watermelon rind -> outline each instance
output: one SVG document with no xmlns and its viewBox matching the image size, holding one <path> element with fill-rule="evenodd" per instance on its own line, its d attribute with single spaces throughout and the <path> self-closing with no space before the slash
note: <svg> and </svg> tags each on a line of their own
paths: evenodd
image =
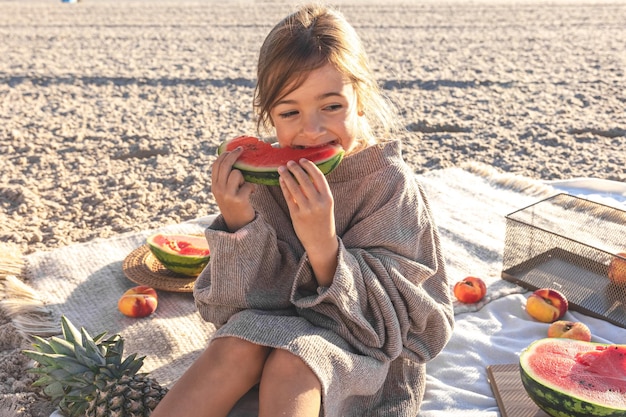
<svg viewBox="0 0 626 417">
<path fill-rule="evenodd" d="M 196 235 L 174 234 L 153 234 L 147 238 L 146 242 L 151 252 L 158 261 L 167 269 L 177 274 L 192 277 L 198 276 L 206 266 L 210 259 L 210 255 L 203 256 L 189 255 L 182 255 L 156 242 L 162 237 L 177 241 L 198 242 L 198 246 L 209 248 L 205 239 Z"/>
<path fill-rule="evenodd" d="M 562 338 L 548 338 L 535 341 L 520 354 L 520 372 L 522 384 L 529 396 L 537 406 L 552 417 L 626 417 L 626 405 L 620 404 L 606 404 L 593 401 L 585 398 L 579 393 L 567 391 L 533 372 L 530 366 L 531 357 L 539 346 L 548 343 L 555 343 L 563 345 L 564 351 L 568 348 L 567 344 L 583 344 L 587 346 L 589 351 L 593 351 L 598 346 L 609 346 L 605 344 L 580 341 Z M 615 392 L 615 398 L 623 397 L 626 393 Z M 612 345 L 622 347 L 626 349 L 625 345 Z"/>
<path fill-rule="evenodd" d="M 245 181 L 252 183 L 271 186 L 278 186 L 280 176 L 278 172 L 279 165 L 263 166 L 254 166 L 248 163 L 237 161 L 233 164 L 233 168 L 240 170 L 243 176 Z M 338 166 L 342 160 L 345 152 L 339 145 L 326 145 L 326 149 L 332 149 L 332 154 L 326 158 L 313 161 L 323 174 L 326 175 L 333 171 Z M 223 142 L 218 149 L 218 155 L 231 148 L 236 147 L 234 142 L 248 142 L 242 144 L 245 153 L 246 145 L 254 146 L 254 140 L 259 141 L 261 140 L 251 137 L 240 137 Z M 272 147 L 267 149 L 280 149 Z M 303 148 L 302 153 L 306 152 Z"/>
</svg>

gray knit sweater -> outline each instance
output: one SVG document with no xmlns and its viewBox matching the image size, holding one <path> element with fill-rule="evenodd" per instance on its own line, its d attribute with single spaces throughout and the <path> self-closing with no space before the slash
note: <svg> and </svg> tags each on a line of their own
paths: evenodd
<svg viewBox="0 0 626 417">
<path fill-rule="evenodd" d="M 400 143 L 393 141 L 379 144 L 345 158 L 335 171 L 327 176 L 335 201 L 335 219 L 339 243 L 338 266 L 330 287 L 318 287 L 305 253 L 292 228 L 287 206 L 279 187 L 259 186 L 251 199 L 258 215 L 252 222 L 234 233 L 228 233 L 220 215 L 205 232 L 211 251 L 211 261 L 196 281 L 194 295 L 201 316 L 219 327 L 214 337 L 234 336 L 259 344 L 287 350 L 302 358 L 318 376 L 323 390 L 323 417 L 417 416 L 425 388 L 425 364 L 442 350 L 451 335 L 453 324 L 453 309 L 439 239 L 423 189 L 401 156 Z"/>
</svg>

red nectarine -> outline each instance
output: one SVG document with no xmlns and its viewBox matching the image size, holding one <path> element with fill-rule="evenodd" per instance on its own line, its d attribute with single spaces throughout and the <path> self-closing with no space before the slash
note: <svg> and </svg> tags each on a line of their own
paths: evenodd
<svg viewBox="0 0 626 417">
<path fill-rule="evenodd" d="M 453 291 L 456 298 L 463 303 L 475 303 L 481 300 L 485 295 L 487 291 L 486 285 L 483 280 L 478 277 L 468 276 L 454 285 Z"/>
<path fill-rule="evenodd" d="M 158 302 L 157 292 L 149 286 L 141 285 L 129 289 L 121 296 L 118 302 L 118 310 L 128 317 L 139 318 L 148 316 L 156 310 Z"/>
<path fill-rule="evenodd" d="M 528 297 L 526 305 L 526 310 L 529 315 L 535 319 L 542 322 L 551 323 L 562 318 L 568 310 L 568 302 L 565 296 L 559 291 L 549 288 L 543 288 L 535 291 Z"/>
</svg>

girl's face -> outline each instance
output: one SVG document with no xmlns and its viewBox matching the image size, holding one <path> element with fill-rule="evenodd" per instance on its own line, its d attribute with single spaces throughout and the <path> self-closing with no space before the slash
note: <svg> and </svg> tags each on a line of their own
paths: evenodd
<svg viewBox="0 0 626 417">
<path fill-rule="evenodd" d="M 332 65 L 328 64 L 311 72 L 301 86 L 285 96 L 275 104 L 270 113 L 280 147 L 289 147 L 298 148 L 319 146 L 330 143 L 336 143 L 342 146 L 346 153 L 353 151 L 358 145 L 357 137 L 358 131 L 357 126 L 358 114 L 356 93 L 351 83 L 338 71 Z"/>
</svg>

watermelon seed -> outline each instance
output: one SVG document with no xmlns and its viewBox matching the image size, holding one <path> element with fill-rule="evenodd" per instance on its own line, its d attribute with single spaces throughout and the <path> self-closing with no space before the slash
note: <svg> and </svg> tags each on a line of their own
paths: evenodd
<svg viewBox="0 0 626 417">
<path fill-rule="evenodd" d="M 580 379 L 579 384 L 580 385 L 587 388 L 594 388 L 594 384 L 591 383 Z"/>
</svg>

